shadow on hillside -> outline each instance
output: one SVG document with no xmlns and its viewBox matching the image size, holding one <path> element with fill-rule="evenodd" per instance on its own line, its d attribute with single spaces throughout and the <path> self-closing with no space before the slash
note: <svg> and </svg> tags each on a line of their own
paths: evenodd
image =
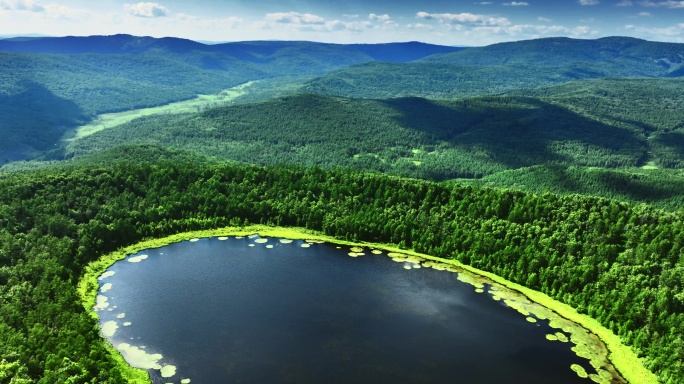
<svg viewBox="0 0 684 384">
<path fill-rule="evenodd" d="M 41 152 L 47 151 L 54 148 L 68 128 L 77 124 L 85 119 L 82 109 L 74 102 L 57 96 L 42 85 L 29 81 L 25 81 L 18 84 L 21 91 L 12 95 L 0 94 L 0 138 L 0 163 L 31 158 Z"/>
<path fill-rule="evenodd" d="M 669 132 L 667 133 L 663 133 L 656 136 L 655 139 L 660 145 L 673 149 L 679 157 L 684 158 L 684 133 L 680 132 Z"/>
<path fill-rule="evenodd" d="M 494 161 L 511 169 L 551 162 L 604 167 L 635 166 L 643 155 L 645 143 L 628 130 L 597 122 L 561 107 L 531 98 L 483 97 L 453 101 L 435 101 L 417 98 L 406 98 L 386 100 L 387 105 L 397 111 L 397 122 L 407 128 L 429 133 L 436 141 L 446 141 L 463 151 L 486 150 Z"/>
</svg>

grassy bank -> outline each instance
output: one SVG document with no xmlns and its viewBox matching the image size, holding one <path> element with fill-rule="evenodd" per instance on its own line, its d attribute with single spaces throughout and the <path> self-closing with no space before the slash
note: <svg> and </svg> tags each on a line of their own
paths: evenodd
<svg viewBox="0 0 684 384">
<path fill-rule="evenodd" d="M 246 94 L 246 88 L 255 82 L 249 82 L 222 91 L 216 94 L 206 95 L 199 95 L 193 99 L 168 104 L 155 107 L 130 110 L 121 112 L 98 115 L 94 120 L 87 124 L 76 128 L 73 137 L 66 141 L 73 141 L 91 135 L 102 130 L 112 128 L 131 121 L 135 118 L 159 114 L 176 114 L 197 112 L 205 108 L 215 106 L 222 105 Z"/>
<path fill-rule="evenodd" d="M 256 225 L 245 227 L 232 227 L 183 233 L 163 238 L 144 241 L 109 254 L 88 265 L 78 285 L 78 291 L 84 306 L 92 316 L 97 317 L 97 313 L 91 310 L 95 303 L 99 287 L 98 278 L 109 266 L 131 254 L 147 249 L 163 247 L 172 243 L 198 238 L 222 236 L 242 236 L 257 234 L 263 237 L 285 238 L 296 240 L 319 240 L 342 245 L 367 247 L 407 255 L 455 267 L 452 271 L 465 271 L 476 276 L 474 280 L 458 277 L 463 281 L 471 284 L 481 290 L 483 283 L 494 283 L 519 293 L 525 298 L 584 328 L 602 340 L 608 351 L 608 358 L 620 375 L 630 383 L 641 384 L 657 383 L 657 377 L 644 367 L 643 363 L 629 347 L 622 344 L 618 336 L 602 326 L 595 320 L 585 315 L 580 314 L 572 307 L 554 300 L 542 293 L 534 291 L 490 273 L 465 265 L 457 261 L 439 258 L 400 249 L 392 245 L 371 243 L 357 243 L 340 240 L 320 233 L 300 228 L 287 228 Z M 558 319 L 542 311 L 535 312 L 524 300 L 516 299 L 513 294 L 505 296 L 500 289 L 489 290 L 498 301 L 498 295 L 504 298 L 506 303 L 526 316 L 533 314 L 540 319 L 549 319 L 551 323 L 559 323 Z M 147 373 L 143 370 L 131 368 L 112 346 L 110 350 L 125 373 L 128 380 L 133 383 L 148 382 Z M 579 355 L 590 359 L 593 365 L 598 368 L 595 362 L 600 356 L 591 358 L 585 354 L 596 352 L 586 352 L 573 349 Z M 577 343 L 577 332 L 573 333 L 568 327 L 556 326 L 573 335 L 573 343 Z"/>
</svg>

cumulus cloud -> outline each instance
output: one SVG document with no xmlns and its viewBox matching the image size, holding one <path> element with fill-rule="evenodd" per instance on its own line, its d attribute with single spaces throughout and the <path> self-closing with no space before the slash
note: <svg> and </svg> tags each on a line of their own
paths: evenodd
<svg viewBox="0 0 684 384">
<path fill-rule="evenodd" d="M 684 1 L 680 0 L 681 1 L 671 1 L 673 0 L 665 1 L 652 1 L 648 0 L 650 1 L 643 1 L 639 2 L 639 4 L 645 7 L 650 7 L 675 8 L 684 8 Z"/>
<path fill-rule="evenodd" d="M 654 39 L 659 40 L 669 41 L 684 42 L 684 23 L 680 23 L 675 25 L 667 27 L 657 28 L 653 28 L 643 27 L 632 25 L 626 25 L 625 28 L 633 31 L 640 35 L 647 35 Z"/>
<path fill-rule="evenodd" d="M 548 23 L 548 22 L 552 22 L 552 19 L 551 19 L 544 17 L 540 17 L 542 16 L 538 17 L 538 21 Z"/>
<path fill-rule="evenodd" d="M 597 0 L 579 0 L 580 5 L 585 6 L 591 6 L 599 4 L 599 1 Z"/>
<path fill-rule="evenodd" d="M 45 7 L 37 0 L 0 0 L 0 9 L 7 10 L 15 10 L 37 12 L 41 12 L 45 11 Z"/>
<path fill-rule="evenodd" d="M 429 30 L 433 30 L 434 28 L 432 25 L 420 23 L 416 23 L 414 24 L 408 24 L 405 26 L 409 29 L 415 30 L 422 29 Z"/>
<path fill-rule="evenodd" d="M 518 2 L 512 1 L 514 2 L 504 3 L 502 4 L 505 6 L 529 6 L 529 3 L 525 2 Z"/>
<path fill-rule="evenodd" d="M 311 24 L 325 24 L 325 19 L 319 16 L 308 13 L 288 12 L 284 13 L 280 13 L 272 13 L 266 14 L 265 19 L 269 21 L 286 24 L 308 25 Z"/>
<path fill-rule="evenodd" d="M 433 14 L 425 12 L 418 12 L 416 15 L 417 18 L 428 20 L 436 20 L 440 22 L 453 25 L 476 26 L 506 26 L 511 24 L 507 18 L 467 13 L 453 14 L 449 13 Z"/>
<path fill-rule="evenodd" d="M 149 18 L 166 17 L 170 13 L 169 9 L 157 3 L 147 2 L 142 2 L 134 4 L 124 4 L 124 8 L 126 12 L 134 16 L 139 17 Z"/>
<path fill-rule="evenodd" d="M 370 20 L 374 20 L 386 22 L 391 20 L 391 17 L 387 14 L 378 15 L 374 13 L 369 14 L 369 18 Z"/>
</svg>

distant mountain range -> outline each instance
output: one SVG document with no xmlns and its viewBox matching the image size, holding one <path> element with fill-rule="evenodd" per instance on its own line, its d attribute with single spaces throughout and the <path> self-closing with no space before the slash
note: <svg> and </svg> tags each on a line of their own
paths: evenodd
<svg viewBox="0 0 684 384">
<path fill-rule="evenodd" d="M 0 164 L 8 161 L 31 158 L 53 148 L 68 129 L 91 119 L 98 114 L 154 106 L 191 98 L 200 93 L 212 93 L 253 80 L 270 80 L 255 87 L 256 100 L 300 92 L 355 98 L 383 99 L 401 97 L 420 97 L 434 99 L 453 99 L 533 89 L 584 79 L 609 78 L 652 78 L 684 76 L 684 44 L 662 43 L 619 37 L 590 40 L 551 38 L 467 48 L 442 46 L 415 42 L 380 44 L 331 44 L 300 41 L 260 41 L 214 44 L 210 45 L 184 39 L 115 35 L 80 37 L 31 37 L 0 40 L 0 127 Z"/>
</svg>

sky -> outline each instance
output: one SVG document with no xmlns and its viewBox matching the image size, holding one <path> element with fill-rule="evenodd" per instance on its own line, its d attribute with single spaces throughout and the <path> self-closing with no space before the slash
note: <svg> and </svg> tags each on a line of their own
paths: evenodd
<svg viewBox="0 0 684 384">
<path fill-rule="evenodd" d="M 409 0 L 166 0 L 143 2 L 111 0 L 0 0 L 0 35 L 39 34 L 53 36 L 70 36 L 126 34 L 159 37 L 172 36 L 202 41 L 301 40 L 337 43 L 370 43 L 408 41 L 419 41 L 444 45 L 479 46 L 500 42 L 559 36 L 590 39 L 608 36 L 630 36 L 648 40 L 684 43 L 684 0 L 535 0 L 513 1 Z"/>
</svg>

